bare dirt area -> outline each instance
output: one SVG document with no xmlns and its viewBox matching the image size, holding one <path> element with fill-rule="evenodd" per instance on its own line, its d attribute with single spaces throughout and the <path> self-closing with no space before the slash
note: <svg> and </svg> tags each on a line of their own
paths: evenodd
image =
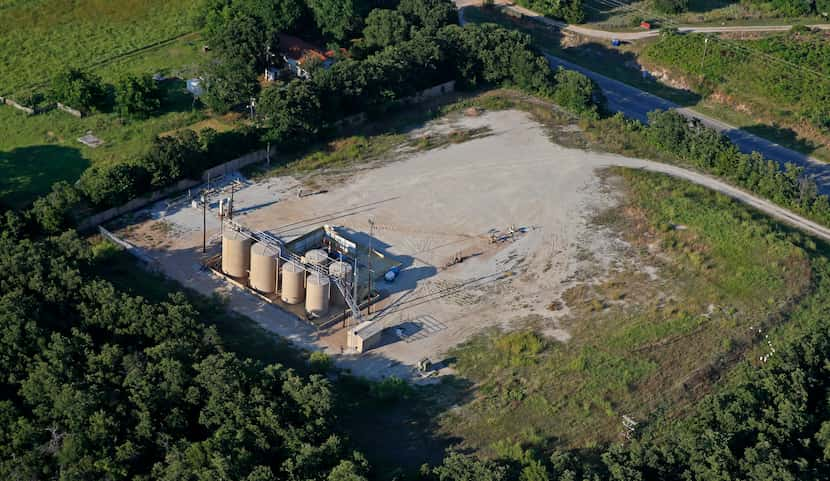
<svg viewBox="0 0 830 481">
<path fill-rule="evenodd" d="M 450 348 L 493 325 L 507 330 L 523 327 L 531 320 L 544 334 L 566 343 L 571 334 L 559 321 L 569 313 L 563 294 L 578 283 L 600 282 L 624 262 L 629 245 L 606 229 L 589 222 L 596 213 L 618 204 L 617 192 L 603 182 L 597 170 L 613 165 L 640 167 L 671 173 L 739 197 L 740 192 L 697 174 L 641 160 L 562 147 L 551 142 L 543 127 L 519 111 L 496 111 L 470 117 L 458 114 L 430 123 L 410 135 L 419 136 L 461 128 L 486 130 L 487 135 L 423 152 L 406 155 L 396 162 L 382 161 L 330 175 L 324 172 L 303 178 L 275 177 L 254 183 L 239 178 L 241 186 L 235 193 L 235 219 L 247 227 L 273 233 L 288 241 L 323 224 L 344 226 L 358 236 L 368 236 L 370 218 L 374 223 L 373 246 L 398 259 L 404 267 L 396 281 L 376 286 L 387 295 L 368 317 L 386 326 L 382 345 L 362 355 L 342 355 L 346 331 L 335 328 L 320 332 L 298 319 L 202 270 L 202 209 L 192 207 L 187 199 L 164 203 L 125 220 L 118 233 L 155 259 L 165 274 L 206 295 L 219 294 L 227 299 L 228 306 L 303 348 L 324 350 L 353 373 L 373 378 L 395 375 L 408 378 L 415 377 L 413 366 L 424 357 L 440 362 Z M 220 223 L 215 203 L 207 213 L 208 254 L 218 252 Z M 650 265 L 638 267 L 653 277 Z"/>
</svg>

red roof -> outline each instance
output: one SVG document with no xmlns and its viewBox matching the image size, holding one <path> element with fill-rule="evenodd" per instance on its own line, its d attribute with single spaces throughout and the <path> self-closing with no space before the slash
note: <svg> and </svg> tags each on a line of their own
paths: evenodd
<svg viewBox="0 0 830 481">
<path fill-rule="evenodd" d="M 334 52 L 329 52 L 323 53 L 322 49 L 299 38 L 289 35 L 281 34 L 279 37 L 279 48 L 281 53 L 288 58 L 295 60 L 301 61 L 309 57 L 315 57 L 321 61 L 326 60 Z"/>
</svg>

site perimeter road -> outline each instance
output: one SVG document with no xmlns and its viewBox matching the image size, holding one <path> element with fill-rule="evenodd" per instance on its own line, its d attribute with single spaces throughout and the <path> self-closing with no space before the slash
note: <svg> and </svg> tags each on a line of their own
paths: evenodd
<svg viewBox="0 0 830 481">
<path fill-rule="evenodd" d="M 758 152 L 765 157 L 783 165 L 790 163 L 803 168 L 806 175 L 814 179 L 820 192 L 826 194 L 830 193 L 830 165 L 799 152 L 795 151 L 716 119 L 687 108 L 682 108 L 674 103 L 563 59 L 546 53 L 547 58 L 552 68 L 561 67 L 579 72 L 594 80 L 600 87 L 607 100 L 607 106 L 610 110 L 622 113 L 629 117 L 646 123 L 648 111 L 675 109 L 685 117 L 699 119 L 703 124 L 724 134 L 744 153 Z M 463 13 L 464 6 L 472 4 L 464 0 L 459 0 L 459 21 L 462 26 L 466 23 Z M 555 22 L 544 17 L 539 17 L 546 21 Z"/>
</svg>

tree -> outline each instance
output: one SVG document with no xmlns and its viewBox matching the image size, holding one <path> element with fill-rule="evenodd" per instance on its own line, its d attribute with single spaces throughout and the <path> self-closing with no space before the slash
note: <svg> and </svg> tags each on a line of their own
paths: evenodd
<svg viewBox="0 0 830 481">
<path fill-rule="evenodd" d="M 66 181 L 60 181 L 53 184 L 51 192 L 43 197 L 38 198 L 34 203 L 31 211 L 35 219 L 42 229 L 47 233 L 54 234 L 63 230 L 69 226 L 73 217 L 73 211 L 80 202 L 80 192 Z"/>
<path fill-rule="evenodd" d="M 149 185 L 149 176 L 146 169 L 135 164 L 125 163 L 93 166 L 84 171 L 79 181 L 80 189 L 84 194 L 94 205 L 102 207 L 110 207 L 120 205 L 134 198 L 141 193 L 146 192 Z"/>
<path fill-rule="evenodd" d="M 205 92 L 202 98 L 206 105 L 218 113 L 225 113 L 235 105 L 246 102 L 256 94 L 258 87 L 256 79 L 256 71 L 254 62 L 240 57 L 233 57 L 217 58 L 213 57 L 204 68 Z"/>
<path fill-rule="evenodd" d="M 148 75 L 138 76 L 129 74 L 119 79 L 115 86 L 116 100 L 116 107 L 121 117 L 146 118 L 161 107 L 161 93 L 154 79 Z"/>
<path fill-rule="evenodd" d="M 202 165 L 204 156 L 200 141 L 196 133 L 191 130 L 185 130 L 175 136 L 164 136 L 155 138 L 150 149 L 143 159 L 142 165 L 146 168 L 150 176 L 151 185 L 155 188 L 162 188 L 184 177 L 192 177 L 199 173 Z"/>
<path fill-rule="evenodd" d="M 276 30 L 267 26 L 263 19 L 247 11 L 242 5 L 231 4 L 218 11 L 209 15 L 206 22 L 205 37 L 212 50 L 212 57 L 220 63 L 239 62 L 237 66 L 243 63 L 251 65 L 251 71 L 257 72 L 266 66 L 268 51 L 276 52 L 278 47 L 278 39 Z"/>
<path fill-rule="evenodd" d="M 458 20 L 458 15 L 457 10 L 453 3 L 447 0 L 402 0 L 397 8 L 409 21 L 424 33 L 431 35 L 435 34 L 439 29 L 447 25 L 457 24 Z"/>
<path fill-rule="evenodd" d="M 565 108 L 575 113 L 580 114 L 597 115 L 597 105 L 601 102 L 599 90 L 592 80 L 579 72 L 562 69 L 561 66 L 555 75 L 556 85 L 553 97 L 555 102 Z"/>
<path fill-rule="evenodd" d="M 54 101 L 59 102 L 74 108 L 84 110 L 90 110 L 101 107 L 104 101 L 105 97 L 104 91 L 101 79 L 97 76 L 77 68 L 67 68 L 56 75 L 52 82 L 50 96 Z"/>
<path fill-rule="evenodd" d="M 411 26 L 404 15 L 395 10 L 381 9 L 375 9 L 371 11 L 366 19 L 366 25 L 363 31 L 363 37 L 365 45 L 369 47 L 378 47 L 382 48 L 391 45 L 397 44 L 407 40 Z"/>
<path fill-rule="evenodd" d="M 437 477 L 438 481 L 502 481 L 507 479 L 507 470 L 505 467 L 489 461 L 483 461 L 471 456 L 467 456 L 456 452 L 452 452 L 448 456 L 444 458 L 443 463 L 433 469 L 433 474 Z"/>
<path fill-rule="evenodd" d="M 308 0 L 308 5 L 312 13 L 317 26 L 322 32 L 334 40 L 340 42 L 345 41 L 349 36 L 360 28 L 361 20 L 369 10 L 369 3 L 365 0 Z"/>
<path fill-rule="evenodd" d="M 289 146 L 297 146 L 308 141 L 312 135 L 317 133 L 319 126 L 321 113 L 319 100 L 310 83 L 300 80 L 294 80 L 288 83 L 278 82 L 271 85 L 262 92 L 259 102 L 259 111 L 265 120 L 266 130 L 265 136 L 267 140 Z"/>
</svg>

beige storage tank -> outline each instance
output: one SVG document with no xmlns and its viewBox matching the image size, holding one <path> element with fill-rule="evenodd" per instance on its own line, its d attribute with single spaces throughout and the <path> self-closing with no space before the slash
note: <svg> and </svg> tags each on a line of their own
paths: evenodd
<svg viewBox="0 0 830 481">
<path fill-rule="evenodd" d="M 328 255 L 326 251 L 322 249 L 313 249 L 305 252 L 305 262 L 309 264 L 317 265 L 322 266 L 326 265 L 328 261 Z"/>
<path fill-rule="evenodd" d="M 307 282 L 305 308 L 308 313 L 318 316 L 324 315 L 328 310 L 330 295 L 330 280 L 327 276 L 316 273 L 307 277 Z"/>
<path fill-rule="evenodd" d="M 237 231 L 227 230 L 223 233 L 222 242 L 222 271 L 226 274 L 233 277 L 240 278 L 247 277 L 250 264 L 250 253 L 251 239 Z"/>
<path fill-rule="evenodd" d="M 342 261 L 335 261 L 329 267 L 329 273 L 331 277 L 342 279 L 345 287 L 348 288 L 348 286 L 351 281 L 353 267 L 351 265 Z M 331 285 L 331 303 L 341 305 L 346 303 L 339 288 L 335 285 Z"/>
<path fill-rule="evenodd" d="M 262 243 L 254 243 L 250 249 L 250 278 L 249 276 L 250 287 L 262 293 L 275 293 L 277 286 L 278 252 L 272 247 Z"/>
<path fill-rule="evenodd" d="M 282 301 L 288 304 L 299 304 L 305 299 L 305 271 L 303 267 L 293 261 L 284 264 L 281 270 L 282 276 L 282 282 L 281 297 Z"/>
</svg>

